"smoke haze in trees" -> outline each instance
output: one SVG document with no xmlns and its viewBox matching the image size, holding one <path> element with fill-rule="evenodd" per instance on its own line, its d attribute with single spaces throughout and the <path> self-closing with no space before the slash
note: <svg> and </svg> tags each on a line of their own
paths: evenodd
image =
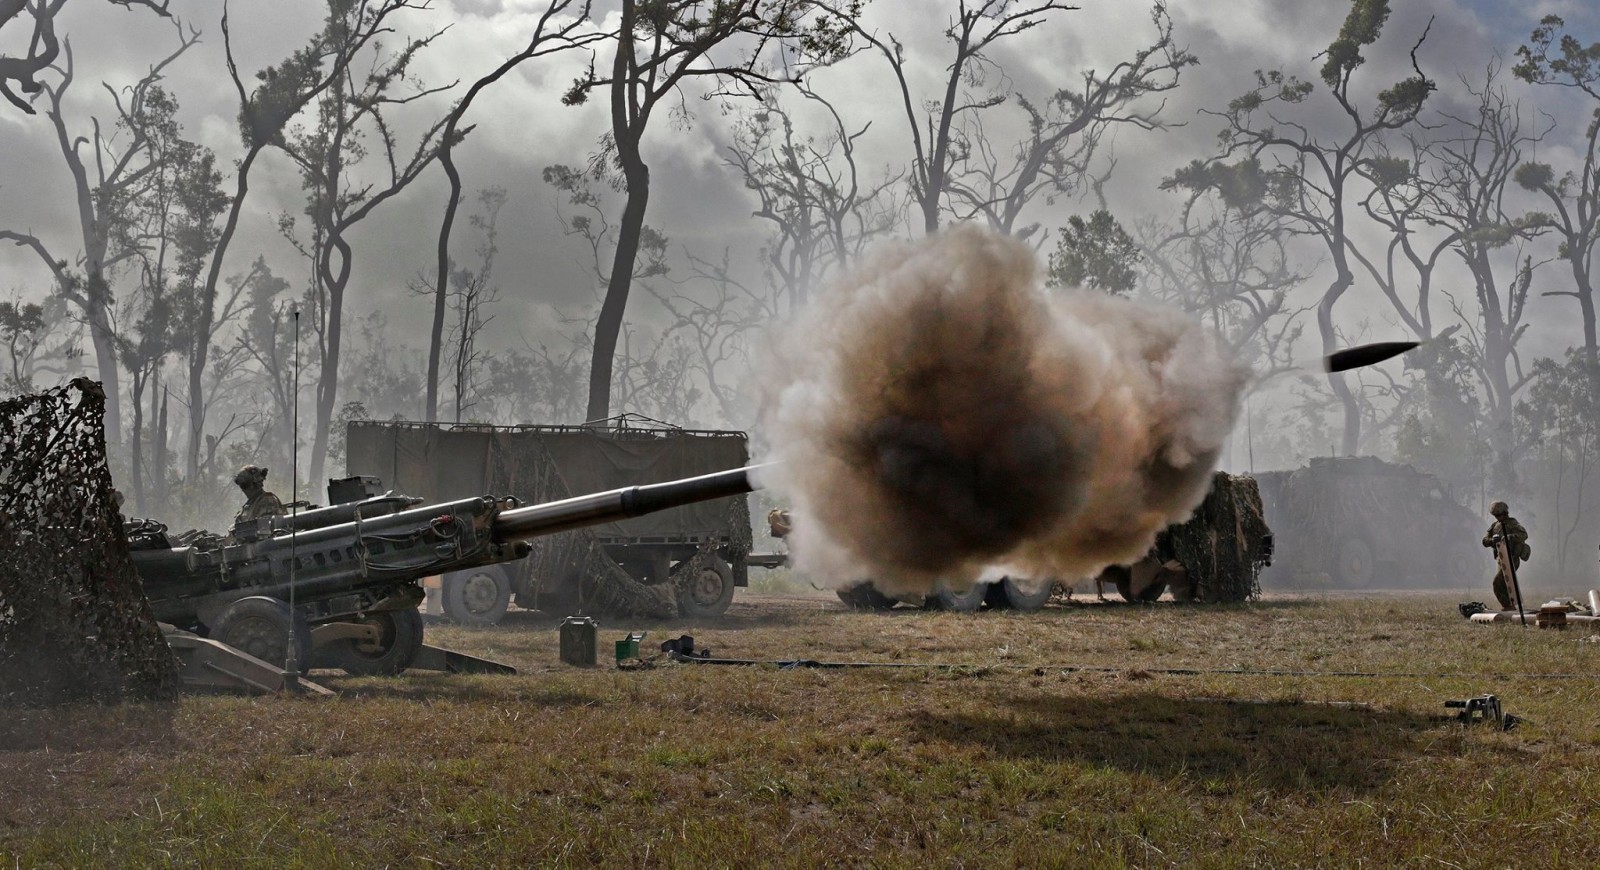
<svg viewBox="0 0 1600 870">
<path fill-rule="evenodd" d="M 840 586 L 868 578 L 890 593 L 930 592 L 943 582 L 957 588 L 1002 570 L 1019 577 L 1075 579 L 1143 555 L 1160 529 L 1187 516 L 1202 499 L 1224 440 L 1231 429 L 1249 372 L 1221 350 L 1204 329 L 1179 313 L 1080 290 L 1046 296 L 1035 254 L 1023 242 L 967 225 L 919 242 L 886 245 L 826 292 L 781 335 L 773 348 L 765 402 L 776 465 L 766 482 L 792 499 L 796 530 L 790 540 L 798 566 Z"/>
</svg>

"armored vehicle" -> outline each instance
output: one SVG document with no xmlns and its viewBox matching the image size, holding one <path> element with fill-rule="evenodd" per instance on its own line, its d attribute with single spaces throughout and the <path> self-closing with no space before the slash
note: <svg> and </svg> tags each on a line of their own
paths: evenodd
<svg viewBox="0 0 1600 870">
<path fill-rule="evenodd" d="M 1371 457 L 1319 457 L 1298 470 L 1258 473 L 1263 501 L 1277 531 L 1277 561 L 1267 576 L 1275 587 L 1361 589 L 1376 587 L 1434 587 L 1458 584 L 1464 578 L 1481 579 L 1486 562 L 1479 536 L 1487 522 L 1459 503 L 1442 480 L 1411 467 Z"/>
<path fill-rule="evenodd" d="M 380 478 L 399 491 L 437 501 L 487 493 L 527 502 L 539 502 L 631 484 L 648 484 L 743 467 L 748 461 L 747 437 L 742 431 L 688 430 L 627 414 L 598 426 L 523 425 L 519 426 L 457 425 L 388 421 L 352 421 L 347 428 L 347 474 Z M 582 609 L 589 612 L 619 611 L 641 616 L 704 618 L 725 613 L 738 586 L 745 586 L 752 537 L 747 500 L 743 496 L 676 507 L 647 515 L 604 522 L 591 528 L 532 541 L 527 558 L 446 572 L 441 580 L 444 613 L 464 625 L 486 625 L 498 622 L 512 602 L 527 609 Z"/>
</svg>

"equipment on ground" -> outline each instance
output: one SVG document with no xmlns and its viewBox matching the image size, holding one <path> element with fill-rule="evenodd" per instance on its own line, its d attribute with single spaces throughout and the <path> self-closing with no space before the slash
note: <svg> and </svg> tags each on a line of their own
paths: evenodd
<svg viewBox="0 0 1600 870">
<path fill-rule="evenodd" d="M 1481 723 L 1493 724 L 1497 729 L 1508 731 L 1515 727 L 1520 720 L 1516 716 L 1504 713 L 1499 699 L 1492 693 L 1473 698 L 1446 701 L 1444 705 L 1447 709 L 1457 709 L 1456 720 L 1464 724 Z"/>
</svg>

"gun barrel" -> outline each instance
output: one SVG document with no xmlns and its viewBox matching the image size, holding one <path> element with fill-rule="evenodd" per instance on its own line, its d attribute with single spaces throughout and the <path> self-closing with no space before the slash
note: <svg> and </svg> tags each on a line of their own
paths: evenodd
<svg viewBox="0 0 1600 870">
<path fill-rule="evenodd" d="M 491 535 L 497 543 L 506 543 L 647 514 L 674 507 L 751 492 L 757 488 L 750 473 L 764 466 L 751 466 L 670 482 L 628 487 L 541 504 L 501 511 L 493 520 Z"/>
</svg>

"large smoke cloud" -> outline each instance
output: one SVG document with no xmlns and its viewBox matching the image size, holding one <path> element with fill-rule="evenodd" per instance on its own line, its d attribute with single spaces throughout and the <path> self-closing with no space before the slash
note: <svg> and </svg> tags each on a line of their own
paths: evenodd
<svg viewBox="0 0 1600 870">
<path fill-rule="evenodd" d="M 944 583 L 959 587 L 1001 569 L 1022 577 L 1076 579 L 1144 554 L 1159 529 L 1186 518 L 1203 497 L 1213 466 L 1234 419 L 1248 371 L 1218 348 L 1206 330 L 1179 313 L 1079 290 L 1049 296 L 1041 289 L 1036 255 L 1023 243 L 974 227 L 960 227 L 930 239 L 883 248 L 820 297 L 776 342 L 767 405 L 776 466 L 767 482 L 792 498 L 796 529 L 791 541 L 798 565 L 841 586 L 870 576 L 881 590 L 925 593 Z"/>
</svg>

